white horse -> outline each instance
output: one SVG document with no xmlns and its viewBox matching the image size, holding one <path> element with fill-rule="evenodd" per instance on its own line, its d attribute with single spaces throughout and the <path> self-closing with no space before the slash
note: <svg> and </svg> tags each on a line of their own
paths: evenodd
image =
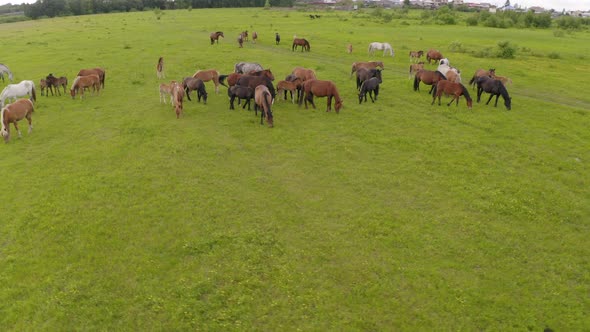
<svg viewBox="0 0 590 332">
<path fill-rule="evenodd" d="M 240 62 L 235 64 L 234 68 L 234 72 L 237 73 L 246 74 L 252 71 L 261 71 L 265 69 L 258 63 L 242 62 Z"/>
<path fill-rule="evenodd" d="M 375 51 L 378 50 L 383 50 L 383 55 L 384 57 L 387 52 L 389 52 L 389 55 L 394 56 L 394 51 L 391 45 L 388 43 L 373 42 L 369 44 L 368 50 L 368 54 L 370 55 L 374 55 Z"/>
<path fill-rule="evenodd" d="M 453 82 L 460 83 L 461 83 L 461 79 L 460 72 L 457 68 L 450 66 L 450 61 L 446 58 L 444 58 L 440 60 L 439 65 L 436 70 L 440 72 L 448 79 L 448 72 L 450 71 L 454 72 L 454 73 L 456 77 Z"/>
<path fill-rule="evenodd" d="M 22 97 L 26 95 L 30 96 L 33 101 L 36 101 L 36 95 L 34 82 L 30 80 L 24 80 L 17 84 L 9 84 L 4 88 L 0 94 L 0 107 L 4 107 L 4 103 L 6 99 L 12 98 L 15 102 L 18 97 Z"/>
<path fill-rule="evenodd" d="M 5 65 L 4 64 L 0 64 L 0 77 L 4 83 L 4 75 L 2 74 L 7 73 L 8 75 L 8 77 L 11 83 L 13 80 L 13 75 L 9 68 Z"/>
</svg>

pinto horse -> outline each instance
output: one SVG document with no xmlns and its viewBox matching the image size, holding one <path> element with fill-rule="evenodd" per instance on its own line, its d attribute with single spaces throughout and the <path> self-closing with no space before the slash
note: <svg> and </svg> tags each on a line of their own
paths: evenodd
<svg viewBox="0 0 590 332">
<path fill-rule="evenodd" d="M 257 111 L 260 107 L 261 113 L 261 117 L 260 124 L 263 125 L 263 120 L 265 117 L 267 122 L 268 126 L 272 128 L 274 126 L 273 115 L 271 108 L 273 102 L 273 98 L 270 92 L 267 87 L 263 85 L 260 85 L 255 88 L 255 116 Z"/>
<path fill-rule="evenodd" d="M 26 118 L 29 124 L 29 128 L 28 133 L 30 134 L 33 128 L 32 123 L 32 114 L 34 111 L 34 107 L 32 101 L 29 99 L 20 99 L 7 105 L 1 109 L 0 114 L 1 126 L 0 133 L 4 138 L 5 142 L 8 143 L 10 139 L 10 124 L 12 123 L 17 131 L 20 138 L 22 136 L 17 124 L 17 122 L 25 118 Z"/>
<path fill-rule="evenodd" d="M 493 78 L 487 76 L 483 76 L 477 79 L 477 102 L 480 103 L 481 96 L 484 91 L 491 94 L 486 104 L 487 106 L 491 100 L 495 96 L 496 98 L 494 107 L 497 107 L 498 99 L 501 94 L 504 100 L 504 104 L 507 110 L 511 110 L 511 98 L 509 95 L 507 90 L 502 82 Z"/>
<path fill-rule="evenodd" d="M 416 74 L 414 80 L 414 91 L 419 91 L 419 83 L 422 82 L 428 85 L 432 85 L 431 90 L 430 88 L 429 95 L 433 91 L 437 83 L 441 80 L 446 80 L 445 76 L 441 73 L 437 71 L 425 70 L 419 70 Z"/>
<path fill-rule="evenodd" d="M 292 46 L 292 51 L 295 51 L 299 45 L 300 47 L 301 45 L 301 51 L 303 52 L 304 50 L 309 52 L 310 50 L 310 44 L 306 39 L 302 38 L 294 38 Z"/>
<path fill-rule="evenodd" d="M 216 41 L 218 45 L 219 40 L 219 36 L 220 37 L 224 38 L 224 35 L 222 31 L 218 31 L 210 34 L 210 38 L 211 44 L 212 46 Z"/>
<path fill-rule="evenodd" d="M 305 107 L 307 110 L 307 104 L 309 101 L 315 110 L 315 105 L 313 101 L 313 96 L 320 97 L 327 97 L 327 112 L 331 112 L 331 104 L 332 98 L 336 99 L 334 105 L 336 113 L 338 113 L 342 107 L 343 100 L 341 99 L 335 84 L 331 81 L 313 79 L 303 82 L 303 91 L 305 94 Z M 299 105 L 303 102 L 300 100 Z M 302 95 L 301 95 L 303 100 L 303 93 Z"/>
<path fill-rule="evenodd" d="M 188 100 L 191 101 L 190 94 L 191 91 L 197 91 L 198 103 L 203 98 L 204 104 L 207 104 L 207 94 L 204 83 L 202 80 L 192 77 L 186 77 L 183 81 L 183 87 Z"/>
<path fill-rule="evenodd" d="M 457 83 L 446 80 L 442 80 L 437 83 L 433 92 L 433 99 L 431 105 L 433 105 L 438 96 L 438 105 L 441 106 L 441 97 L 443 93 L 446 95 L 452 95 L 452 99 L 446 106 L 450 106 L 455 99 L 458 106 L 460 96 L 462 95 L 465 97 L 468 108 L 471 109 L 472 107 L 472 100 L 467 89 L 461 83 Z"/>
<path fill-rule="evenodd" d="M 106 73 L 104 69 L 100 68 L 96 67 L 98 68 L 87 69 L 83 69 L 78 72 L 77 76 L 86 76 L 90 75 L 95 74 L 99 76 L 101 88 L 104 89 L 105 85 L 105 79 Z"/>
<path fill-rule="evenodd" d="M 157 76 L 158 80 L 159 79 L 165 78 L 164 69 L 164 62 L 163 57 L 159 57 L 159 59 L 156 66 Z"/>
<path fill-rule="evenodd" d="M 19 97 L 26 96 L 24 95 L 29 95 L 32 101 L 36 101 L 36 95 L 34 82 L 29 80 L 24 80 L 16 84 L 9 84 L 4 88 L 0 94 L 0 107 L 3 107 L 5 100 L 11 98 L 15 100 Z"/>
<path fill-rule="evenodd" d="M 0 64 L 0 77 L 4 83 L 4 73 L 8 74 L 8 78 L 11 83 L 13 80 L 13 75 L 9 68 L 5 65 L 4 64 Z"/>
<path fill-rule="evenodd" d="M 373 42 L 369 44 L 368 50 L 368 54 L 372 56 L 377 50 L 381 50 L 383 51 L 383 55 L 381 56 L 385 56 L 386 53 L 390 53 L 388 54 L 393 57 L 394 53 L 393 49 L 389 43 Z"/>
<path fill-rule="evenodd" d="M 90 74 L 92 75 L 81 76 L 77 76 L 74 80 L 70 89 L 70 94 L 73 100 L 78 92 L 80 95 L 80 99 L 82 99 L 84 95 L 84 88 L 88 88 L 92 87 L 94 92 L 98 95 L 101 87 L 100 78 L 97 74 Z"/>
<path fill-rule="evenodd" d="M 193 77 L 196 78 L 200 79 L 204 82 L 213 81 L 215 88 L 215 93 L 218 94 L 219 92 L 219 73 L 217 70 L 213 69 L 209 69 L 207 70 L 199 70 L 193 74 Z"/>
<path fill-rule="evenodd" d="M 379 67 L 384 70 L 384 65 L 382 61 L 371 61 L 367 62 L 353 62 L 350 77 L 352 77 L 353 73 L 355 73 L 358 69 L 362 68 L 371 69 L 375 69 Z"/>
<path fill-rule="evenodd" d="M 426 56 L 426 60 L 430 65 L 433 60 L 436 64 L 436 61 L 438 61 L 444 58 L 443 55 L 437 50 L 431 49 L 427 52 Z"/>
</svg>

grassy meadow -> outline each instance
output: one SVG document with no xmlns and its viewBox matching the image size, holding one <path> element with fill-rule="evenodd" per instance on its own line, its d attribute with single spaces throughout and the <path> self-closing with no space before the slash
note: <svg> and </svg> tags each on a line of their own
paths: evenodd
<svg viewBox="0 0 590 332">
<path fill-rule="evenodd" d="M 106 87 L 99 95 L 75 100 L 68 96 L 38 96 L 31 135 L 21 121 L 22 136 L 0 146 L 2 181 L 0 223 L 0 330 L 121 330 L 306 331 L 531 330 L 579 331 L 590 329 L 590 244 L 590 155 L 589 32 L 576 32 L 558 37 L 550 30 L 495 29 L 480 27 L 422 25 L 417 16 L 381 23 L 365 13 L 321 12 L 321 19 L 309 20 L 308 12 L 257 9 L 169 10 L 158 20 L 153 12 L 120 13 L 1 24 L 0 62 L 12 68 L 16 83 L 27 78 L 36 82 L 50 73 L 72 80 L 79 69 L 100 66 L 106 68 Z M 326 113 L 326 98 L 317 98 L 315 111 L 278 99 L 273 105 L 275 128 L 262 127 L 252 111 L 230 110 L 225 86 L 217 96 L 208 82 L 209 104 L 185 101 L 184 117 L 177 119 L 171 106 L 159 103 L 158 84 L 192 75 L 196 70 L 214 68 L 227 75 L 238 61 L 258 61 L 281 81 L 296 65 L 314 69 L 320 79 L 334 80 L 345 102 L 340 114 Z M 498 75 L 511 77 L 512 111 L 479 102 L 469 111 L 462 97 L 458 106 L 431 106 L 427 86 L 415 93 L 408 78 L 409 50 L 438 48 L 462 74 L 465 83 L 478 68 L 495 68 Z M 374 59 L 386 62 L 378 102 L 358 104 L 354 80 L 350 78 L 351 63 Z M 479 49 L 496 46 L 502 40 L 518 48 L 514 59 L 472 56 Z M 390 42 L 396 57 L 367 56 L 366 47 L 372 41 Z M 258 31 L 259 43 L 246 42 L 241 50 L 235 40 L 241 30 Z M 292 35 L 309 39 L 312 52 L 291 52 Z M 166 80 L 157 80 L 155 66 L 159 56 L 164 56 Z M 220 29 L 226 35 L 216 46 L 209 43 L 209 33 Z M 282 35 L 281 45 L 274 45 L 275 31 Z M 345 53 L 347 43 L 353 43 L 353 54 Z M 461 50 L 450 51 L 450 44 L 461 45 Z"/>
</svg>

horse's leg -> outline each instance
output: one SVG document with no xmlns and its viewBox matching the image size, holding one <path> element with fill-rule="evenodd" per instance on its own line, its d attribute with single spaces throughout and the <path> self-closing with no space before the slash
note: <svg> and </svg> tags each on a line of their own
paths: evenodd
<svg viewBox="0 0 590 332">
<path fill-rule="evenodd" d="M 18 120 L 17 120 L 13 122 L 14 124 L 14 126 L 18 134 L 19 139 L 21 136 L 22 138 L 22 136 L 17 124 Z"/>
<path fill-rule="evenodd" d="M 190 91 L 191 91 L 188 86 L 185 89 L 185 93 L 187 97 L 188 101 L 192 101 L 190 97 Z"/>
<path fill-rule="evenodd" d="M 478 86 L 477 91 L 477 103 L 479 103 L 481 98 L 481 94 L 483 93 L 483 88 L 482 88 Z"/>
<path fill-rule="evenodd" d="M 494 94 L 490 94 L 490 96 L 487 102 L 486 103 L 487 106 L 491 100 L 494 96 Z"/>
<path fill-rule="evenodd" d="M 497 107 L 498 100 L 500 95 L 498 93 L 496 96 L 495 103 L 494 107 Z"/>
<path fill-rule="evenodd" d="M 29 124 L 28 134 L 30 134 L 31 133 L 33 128 L 32 123 L 32 112 L 28 112 L 26 116 L 27 119 Z"/>
<path fill-rule="evenodd" d="M 432 92 L 434 89 L 436 82 L 433 82 L 431 85 L 431 89 L 429 90 L 429 94 L 432 94 Z"/>
<path fill-rule="evenodd" d="M 331 110 L 332 95 L 328 95 L 327 98 L 327 112 L 330 112 Z"/>
<path fill-rule="evenodd" d="M 235 95 L 232 95 L 230 98 L 230 110 L 234 110 L 234 105 Z"/>
</svg>

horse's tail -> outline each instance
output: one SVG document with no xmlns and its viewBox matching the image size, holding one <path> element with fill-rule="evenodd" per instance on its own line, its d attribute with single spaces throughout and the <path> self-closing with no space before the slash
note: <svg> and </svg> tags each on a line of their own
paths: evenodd
<svg viewBox="0 0 590 332">
<path fill-rule="evenodd" d="M 36 94 L 35 87 L 34 84 L 31 88 L 31 99 L 32 101 L 36 101 Z"/>
<path fill-rule="evenodd" d="M 414 86 L 413 84 L 414 91 L 418 91 L 419 87 L 420 80 L 418 76 L 418 74 L 416 74 L 414 80 Z"/>
<path fill-rule="evenodd" d="M 219 83 L 224 86 L 228 87 L 224 82 L 225 80 L 229 75 L 219 75 Z"/>
<path fill-rule="evenodd" d="M 8 134 L 7 129 L 4 122 L 4 114 L 7 107 L 2 106 L 2 108 L 0 112 L 0 122 L 1 124 L 0 135 L 4 137 Z"/>
<path fill-rule="evenodd" d="M 273 119 L 273 116 L 271 108 L 271 103 L 273 102 L 269 102 L 269 97 L 271 101 L 274 99 L 270 93 L 271 92 L 263 91 L 263 102 L 264 102 L 267 113 L 268 119 L 271 120 Z"/>
<path fill-rule="evenodd" d="M 470 81 L 469 80 L 469 85 L 473 85 L 474 84 L 477 77 L 477 75 L 474 75 Z"/>
<path fill-rule="evenodd" d="M 435 83 L 433 83 L 432 92 L 433 100 L 434 98 L 437 94 L 438 83 L 436 81 Z"/>
</svg>

